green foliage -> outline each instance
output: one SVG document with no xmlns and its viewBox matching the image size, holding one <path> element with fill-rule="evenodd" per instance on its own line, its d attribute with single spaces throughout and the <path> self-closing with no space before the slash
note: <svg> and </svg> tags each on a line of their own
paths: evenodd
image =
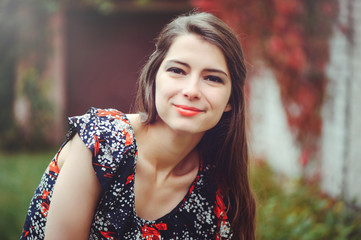
<svg viewBox="0 0 361 240">
<path fill-rule="evenodd" d="M 20 153 L 11 155 L 2 153 L 0 153 L 0 217 L 0 239 L 4 240 L 19 239 L 25 219 L 28 207 L 36 186 L 40 183 L 40 179 L 50 160 L 55 152 L 51 153 L 47 152 L 45 153 Z"/>
<path fill-rule="evenodd" d="M 361 213 L 353 212 L 347 207 L 343 201 L 332 199 L 326 196 L 322 196 L 319 189 L 315 183 L 306 183 L 301 180 L 292 180 L 280 177 L 275 175 L 266 164 L 262 164 L 252 169 L 252 181 L 258 201 L 257 224 L 257 239 L 275 239 L 280 240 L 284 239 L 291 240 L 310 240 L 315 239 L 340 240 L 344 239 L 353 240 L 361 239 Z"/>
<path fill-rule="evenodd" d="M 25 98 L 30 104 L 30 115 L 31 113 L 29 124 L 32 127 L 29 130 L 28 135 L 23 140 L 25 145 L 29 147 L 35 148 L 39 146 L 46 147 L 46 139 L 44 138 L 52 121 L 53 111 L 53 106 L 49 99 L 47 95 L 49 91 L 46 80 L 41 78 L 35 68 L 29 68 L 25 72 L 23 77 L 19 80 L 18 95 Z"/>
</svg>

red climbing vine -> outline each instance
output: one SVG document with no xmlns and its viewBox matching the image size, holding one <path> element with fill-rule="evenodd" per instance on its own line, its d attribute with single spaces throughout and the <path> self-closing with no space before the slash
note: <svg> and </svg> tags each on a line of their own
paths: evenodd
<svg viewBox="0 0 361 240">
<path fill-rule="evenodd" d="M 307 165 L 310 157 L 317 150 L 322 127 L 321 112 L 327 81 L 325 69 L 329 59 L 329 39 L 331 35 L 333 23 L 338 11 L 337 0 L 253 0 L 249 1 L 245 0 L 192 0 L 192 5 L 203 11 L 212 12 L 233 27 L 240 37 L 249 62 L 253 62 L 257 59 L 262 59 L 273 72 L 281 89 L 281 98 L 287 117 L 288 123 L 302 149 L 302 153 L 300 159 L 303 166 Z"/>
</svg>

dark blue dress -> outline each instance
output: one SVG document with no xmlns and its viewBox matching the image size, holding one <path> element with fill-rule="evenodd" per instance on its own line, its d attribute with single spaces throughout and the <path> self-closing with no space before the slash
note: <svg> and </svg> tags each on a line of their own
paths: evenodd
<svg viewBox="0 0 361 240">
<path fill-rule="evenodd" d="M 69 118 L 70 131 L 66 143 L 76 132 L 92 153 L 92 162 L 94 170 L 101 185 L 101 196 L 92 221 L 89 234 L 89 239 L 205 239 L 231 239 L 230 225 L 225 212 L 225 206 L 209 173 L 212 168 L 208 164 L 201 162 L 198 173 L 185 197 L 171 212 L 156 220 L 150 221 L 142 219 L 136 215 L 134 203 L 134 179 L 137 156 L 137 147 L 132 127 L 126 115 L 114 109 L 101 109 L 91 108 L 85 115 Z M 61 148 L 51 162 L 44 174 L 39 185 L 36 190 L 30 205 L 21 239 L 43 239 L 47 215 L 54 187 L 59 171 L 57 160 Z"/>
</svg>

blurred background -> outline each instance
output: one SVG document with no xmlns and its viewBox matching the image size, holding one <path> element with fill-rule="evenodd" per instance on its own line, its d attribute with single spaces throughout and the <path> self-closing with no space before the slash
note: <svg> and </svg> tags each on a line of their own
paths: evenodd
<svg viewBox="0 0 361 240">
<path fill-rule="evenodd" d="M 361 239 L 361 121 L 361 33 L 360 0 L 255 0 L 81 0 L 77 1 L 57 0 L 0 0 L 0 232 L 0 239 L 16 239 L 20 237 L 30 199 L 47 165 L 64 139 L 67 127 L 67 116 L 84 114 L 91 106 L 103 108 L 111 107 L 126 112 L 131 110 L 136 91 L 136 83 L 140 70 L 153 50 L 154 40 L 164 25 L 176 16 L 196 8 L 202 11 L 212 12 L 230 25 L 238 35 L 245 52 L 248 70 L 247 91 L 248 120 L 252 159 L 251 180 L 258 201 L 257 226 L 257 239 Z"/>
</svg>

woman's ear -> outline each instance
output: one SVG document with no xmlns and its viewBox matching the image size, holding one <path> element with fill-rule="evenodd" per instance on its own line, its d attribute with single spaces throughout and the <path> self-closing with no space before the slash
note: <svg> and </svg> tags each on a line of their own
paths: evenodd
<svg viewBox="0 0 361 240">
<path fill-rule="evenodd" d="M 228 112 L 232 110 L 232 108 L 230 104 L 231 103 L 228 103 L 225 108 L 224 112 Z"/>
</svg>

